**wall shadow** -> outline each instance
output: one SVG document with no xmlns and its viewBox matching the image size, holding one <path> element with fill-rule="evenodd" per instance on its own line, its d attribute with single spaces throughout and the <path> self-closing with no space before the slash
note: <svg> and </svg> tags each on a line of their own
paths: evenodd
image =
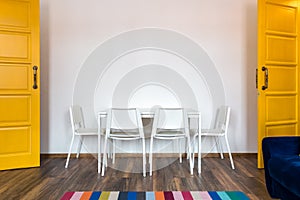
<svg viewBox="0 0 300 200">
<path fill-rule="evenodd" d="M 246 12 L 246 20 L 244 24 L 246 31 L 246 47 L 244 55 L 246 56 L 245 63 L 246 68 L 244 71 L 246 77 L 247 77 L 244 90 L 246 94 L 245 93 L 246 100 L 245 98 L 246 108 L 245 119 L 247 130 L 247 148 L 251 151 L 257 152 L 257 146 L 254 150 L 252 146 L 248 146 L 254 142 L 255 140 L 257 144 L 257 99 L 256 80 L 257 56 L 257 7 L 256 3 L 252 3 L 247 5 Z"/>
<path fill-rule="evenodd" d="M 41 1 L 40 6 L 40 44 L 41 42 L 40 51 L 40 74 L 41 89 L 40 87 L 41 95 L 41 110 L 40 108 L 41 116 L 41 131 L 40 135 L 41 139 L 41 153 L 48 153 L 49 151 L 49 140 L 50 142 L 49 133 L 49 75 L 50 71 L 49 68 L 50 64 L 49 57 L 50 57 L 49 52 L 50 47 L 49 46 L 49 9 L 48 2 L 46 1 Z"/>
</svg>

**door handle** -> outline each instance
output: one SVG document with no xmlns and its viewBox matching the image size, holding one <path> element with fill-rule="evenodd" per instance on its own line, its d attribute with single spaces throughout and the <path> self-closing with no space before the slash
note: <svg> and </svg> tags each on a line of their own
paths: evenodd
<svg viewBox="0 0 300 200">
<path fill-rule="evenodd" d="M 37 73 L 38 67 L 37 66 L 33 66 L 33 89 L 37 89 L 38 88 L 37 81 Z"/>
<path fill-rule="evenodd" d="M 266 72 L 265 73 L 265 77 L 264 78 L 265 83 L 262 87 L 262 90 L 266 90 L 268 87 L 268 78 L 269 80 L 268 75 L 268 68 L 264 66 L 262 67 L 262 71 Z"/>
</svg>

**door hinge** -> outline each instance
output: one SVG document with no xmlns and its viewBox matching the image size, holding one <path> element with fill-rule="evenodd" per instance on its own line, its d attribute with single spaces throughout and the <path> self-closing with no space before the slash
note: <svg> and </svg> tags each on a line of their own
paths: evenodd
<svg viewBox="0 0 300 200">
<path fill-rule="evenodd" d="M 256 89 L 258 89 L 258 69 L 256 67 Z"/>
</svg>

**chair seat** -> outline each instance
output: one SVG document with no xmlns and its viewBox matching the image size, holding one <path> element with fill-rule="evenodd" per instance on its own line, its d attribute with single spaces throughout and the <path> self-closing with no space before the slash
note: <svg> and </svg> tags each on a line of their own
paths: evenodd
<svg viewBox="0 0 300 200">
<path fill-rule="evenodd" d="M 176 138 L 180 137 L 184 138 L 186 136 L 184 132 L 183 133 L 183 129 L 158 129 L 156 134 L 155 137 L 156 138 L 161 138 L 163 139 L 165 137 L 169 139 L 172 138 Z"/>
<path fill-rule="evenodd" d="M 207 135 L 216 136 L 221 136 L 225 134 L 225 132 L 221 129 L 201 129 L 201 135 L 203 136 Z"/>
<path fill-rule="evenodd" d="M 124 138 L 124 139 L 126 138 L 131 139 L 138 138 L 136 139 L 140 138 L 140 136 L 139 129 L 119 129 L 111 128 L 110 131 L 111 129 L 110 137 L 114 138 L 118 138 L 120 139 Z"/>
<path fill-rule="evenodd" d="M 96 133 L 97 135 L 97 129 L 95 128 L 80 128 L 75 130 L 77 131 L 75 132 L 82 133 Z"/>
<path fill-rule="evenodd" d="M 130 139 L 137 138 L 137 139 L 141 138 L 139 133 L 135 132 L 112 132 L 110 135 L 111 138 L 116 138 L 120 139 L 125 138 L 123 139 L 127 138 Z"/>
<path fill-rule="evenodd" d="M 95 128 L 80 128 L 76 130 L 75 129 L 75 133 L 79 135 L 98 135 L 98 130 Z M 105 129 L 101 129 L 101 134 L 102 136 L 105 132 Z"/>
<path fill-rule="evenodd" d="M 120 129 L 114 128 L 109 129 L 111 130 L 111 133 L 134 133 L 139 134 L 139 129 L 135 128 L 124 128 Z"/>
<path fill-rule="evenodd" d="M 204 136 L 223 136 L 225 134 L 224 131 L 223 131 L 220 129 L 201 129 L 201 135 Z M 190 135 L 193 136 L 198 136 L 199 132 L 198 134 L 199 131 L 196 129 L 190 129 Z"/>
</svg>

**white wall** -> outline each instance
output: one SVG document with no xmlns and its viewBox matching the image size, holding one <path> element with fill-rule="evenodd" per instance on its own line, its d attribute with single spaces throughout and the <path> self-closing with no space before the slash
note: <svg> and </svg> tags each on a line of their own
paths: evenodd
<svg viewBox="0 0 300 200">
<path fill-rule="evenodd" d="M 257 147 L 256 100 L 255 80 L 256 56 L 256 0 L 192 0 L 188 1 L 170 0 L 158 0 L 146 1 L 136 0 L 120 1 L 112 0 L 108 1 L 102 0 L 41 0 L 41 80 L 42 84 L 41 97 L 41 114 L 42 118 L 41 137 L 41 153 L 66 153 L 70 144 L 71 132 L 68 113 L 68 108 L 74 101 L 74 94 L 77 89 L 78 80 L 93 53 L 106 42 L 122 34 L 135 30 L 142 30 L 149 27 L 173 32 L 188 38 L 200 47 L 211 61 L 214 69 L 223 84 L 224 103 L 232 107 L 229 141 L 233 152 L 256 152 Z M 204 105 L 199 105 L 207 117 L 204 124 L 208 125 L 212 115 L 210 107 L 206 109 Z M 101 108 L 102 104 L 89 107 L 94 112 Z M 199 68 L 200 73 L 206 70 L 204 66 L 195 66 Z M 99 96 L 95 85 L 90 86 L 96 89 L 94 96 Z M 111 96 L 105 96 L 108 101 L 113 101 Z M 174 64 L 174 68 L 180 68 L 179 64 Z M 189 84 L 193 90 L 197 86 Z M 101 77 L 95 81 L 101 83 Z M 205 94 L 215 92 L 207 90 Z M 94 118 L 89 111 L 89 118 Z M 86 101 L 92 102 L 96 99 L 90 99 Z M 99 58 L 100 63 L 104 58 Z M 93 141 L 87 141 L 88 144 Z"/>
</svg>

